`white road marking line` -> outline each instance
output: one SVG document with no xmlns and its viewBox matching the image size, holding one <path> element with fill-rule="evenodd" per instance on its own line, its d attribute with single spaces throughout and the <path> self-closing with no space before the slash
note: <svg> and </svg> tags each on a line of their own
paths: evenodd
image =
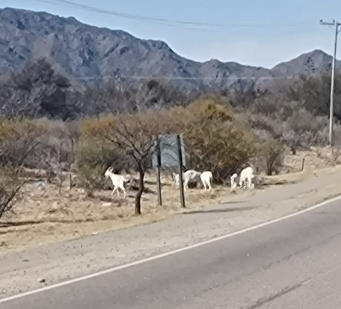
<svg viewBox="0 0 341 309">
<path fill-rule="evenodd" d="M 205 241 L 168 252 L 122 265 L 87 275 L 48 286 L 30 291 L 14 295 L 6 298 L 0 299 L 0 303 L 3 303 L 39 293 L 68 285 L 100 276 L 127 268 L 145 263 L 165 257 L 189 250 L 199 247 L 222 240 L 245 233 L 262 227 L 270 225 L 274 223 L 280 222 L 290 218 L 295 217 L 304 213 L 309 212 L 316 209 L 341 199 L 341 195 L 331 199 L 323 202 L 316 205 L 280 218 L 279 218 L 263 223 L 241 230 Z"/>
</svg>

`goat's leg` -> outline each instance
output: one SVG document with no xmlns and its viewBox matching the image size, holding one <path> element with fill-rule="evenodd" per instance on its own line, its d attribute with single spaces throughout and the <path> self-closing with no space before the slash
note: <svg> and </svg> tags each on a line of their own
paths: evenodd
<svg viewBox="0 0 341 309">
<path fill-rule="evenodd" d="M 252 180 L 251 178 L 250 180 L 250 188 L 253 189 L 254 187 L 255 186 L 253 181 Z"/>
<path fill-rule="evenodd" d="M 115 186 L 112 192 L 112 194 L 113 196 L 117 188 Z"/>
</svg>

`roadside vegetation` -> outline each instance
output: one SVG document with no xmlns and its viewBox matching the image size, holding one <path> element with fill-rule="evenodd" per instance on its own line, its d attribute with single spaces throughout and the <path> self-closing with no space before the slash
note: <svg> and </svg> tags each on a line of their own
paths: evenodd
<svg viewBox="0 0 341 309">
<path fill-rule="evenodd" d="M 213 171 L 215 192 L 205 194 L 194 188 L 186 197 L 190 205 L 200 205 L 199 201 L 214 203 L 223 202 L 230 193 L 228 186 L 230 176 L 250 164 L 255 168 L 257 175 L 264 175 L 262 186 L 271 183 L 265 176 L 275 177 L 312 168 L 316 161 L 323 162 L 321 168 L 338 164 L 341 152 L 341 89 L 336 88 L 335 121 L 335 146 L 327 150 L 329 101 L 329 80 L 328 76 L 309 77 L 303 76 L 275 92 L 255 90 L 254 85 L 234 92 L 214 89 L 185 94 L 179 91 L 168 82 L 149 80 L 136 87 L 126 88 L 112 80 L 97 85 L 75 86 L 64 76 L 55 71 L 44 58 L 34 63 L 28 63 L 24 69 L 1 81 L 0 90 L 0 203 L 0 226 L 34 224 L 50 222 L 58 223 L 107 221 L 113 219 L 127 222 L 132 214 L 159 213 L 161 217 L 174 212 L 178 207 L 178 191 L 172 186 L 171 171 L 163 168 L 164 206 L 156 207 L 155 177 L 152 165 L 152 156 L 155 150 L 155 135 L 174 133 L 183 134 L 186 151 L 186 169 Z M 105 170 L 111 166 L 117 174 L 130 174 L 134 177 L 126 200 L 111 195 L 111 183 L 104 176 Z M 295 164 L 288 164 L 288 159 L 299 158 Z M 341 81 L 341 76 L 337 76 L 337 81 Z M 315 161 L 308 160 L 313 155 Z"/>
</svg>

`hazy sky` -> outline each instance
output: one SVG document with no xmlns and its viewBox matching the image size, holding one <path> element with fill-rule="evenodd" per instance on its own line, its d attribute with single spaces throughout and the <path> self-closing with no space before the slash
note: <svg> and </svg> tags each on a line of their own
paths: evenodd
<svg viewBox="0 0 341 309">
<path fill-rule="evenodd" d="M 224 61 L 236 61 L 244 64 L 271 67 L 279 62 L 285 61 L 295 57 L 302 53 L 317 49 L 322 49 L 328 53 L 332 54 L 334 34 L 328 26 L 319 26 L 319 19 L 331 20 L 337 19 L 341 20 L 341 0 L 335 0 L 165 0 L 69 0 L 77 3 L 127 14 L 170 20 L 166 23 L 149 19 L 134 18 L 126 18 L 72 7 L 59 0 L 0 0 L 0 7 L 14 7 L 47 12 L 63 16 L 73 16 L 82 22 L 98 26 L 124 30 L 140 38 L 159 39 L 166 41 L 172 49 L 183 56 L 196 60 L 203 61 L 215 58 Z M 192 24 L 179 23 L 174 21 L 198 22 L 205 23 L 205 27 Z M 340 46 L 337 58 L 341 58 L 341 33 L 340 35 Z"/>
</svg>

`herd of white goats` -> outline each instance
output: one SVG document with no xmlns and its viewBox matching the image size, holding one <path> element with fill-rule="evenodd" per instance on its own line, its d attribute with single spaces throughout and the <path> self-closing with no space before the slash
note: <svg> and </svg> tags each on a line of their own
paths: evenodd
<svg viewBox="0 0 341 309">
<path fill-rule="evenodd" d="M 184 190 L 186 191 L 190 182 L 202 182 L 205 192 L 207 189 L 212 190 L 212 184 L 213 176 L 211 171 L 206 171 L 200 172 L 193 170 L 188 170 L 183 173 L 183 180 Z M 238 175 L 235 173 L 230 177 L 231 191 L 235 191 L 238 187 L 238 183 L 240 188 L 254 188 L 254 172 L 253 168 L 249 166 L 243 169 L 240 174 L 238 182 Z M 116 191 L 118 197 L 120 189 L 123 193 L 125 199 L 126 195 L 126 185 L 131 179 L 131 175 L 126 175 L 114 174 L 112 166 L 106 170 L 105 174 L 104 174 L 106 178 L 110 178 L 112 182 L 113 188 L 112 195 Z M 179 187 L 179 174 L 173 173 L 173 178 L 175 182 L 176 187 Z"/>
</svg>

